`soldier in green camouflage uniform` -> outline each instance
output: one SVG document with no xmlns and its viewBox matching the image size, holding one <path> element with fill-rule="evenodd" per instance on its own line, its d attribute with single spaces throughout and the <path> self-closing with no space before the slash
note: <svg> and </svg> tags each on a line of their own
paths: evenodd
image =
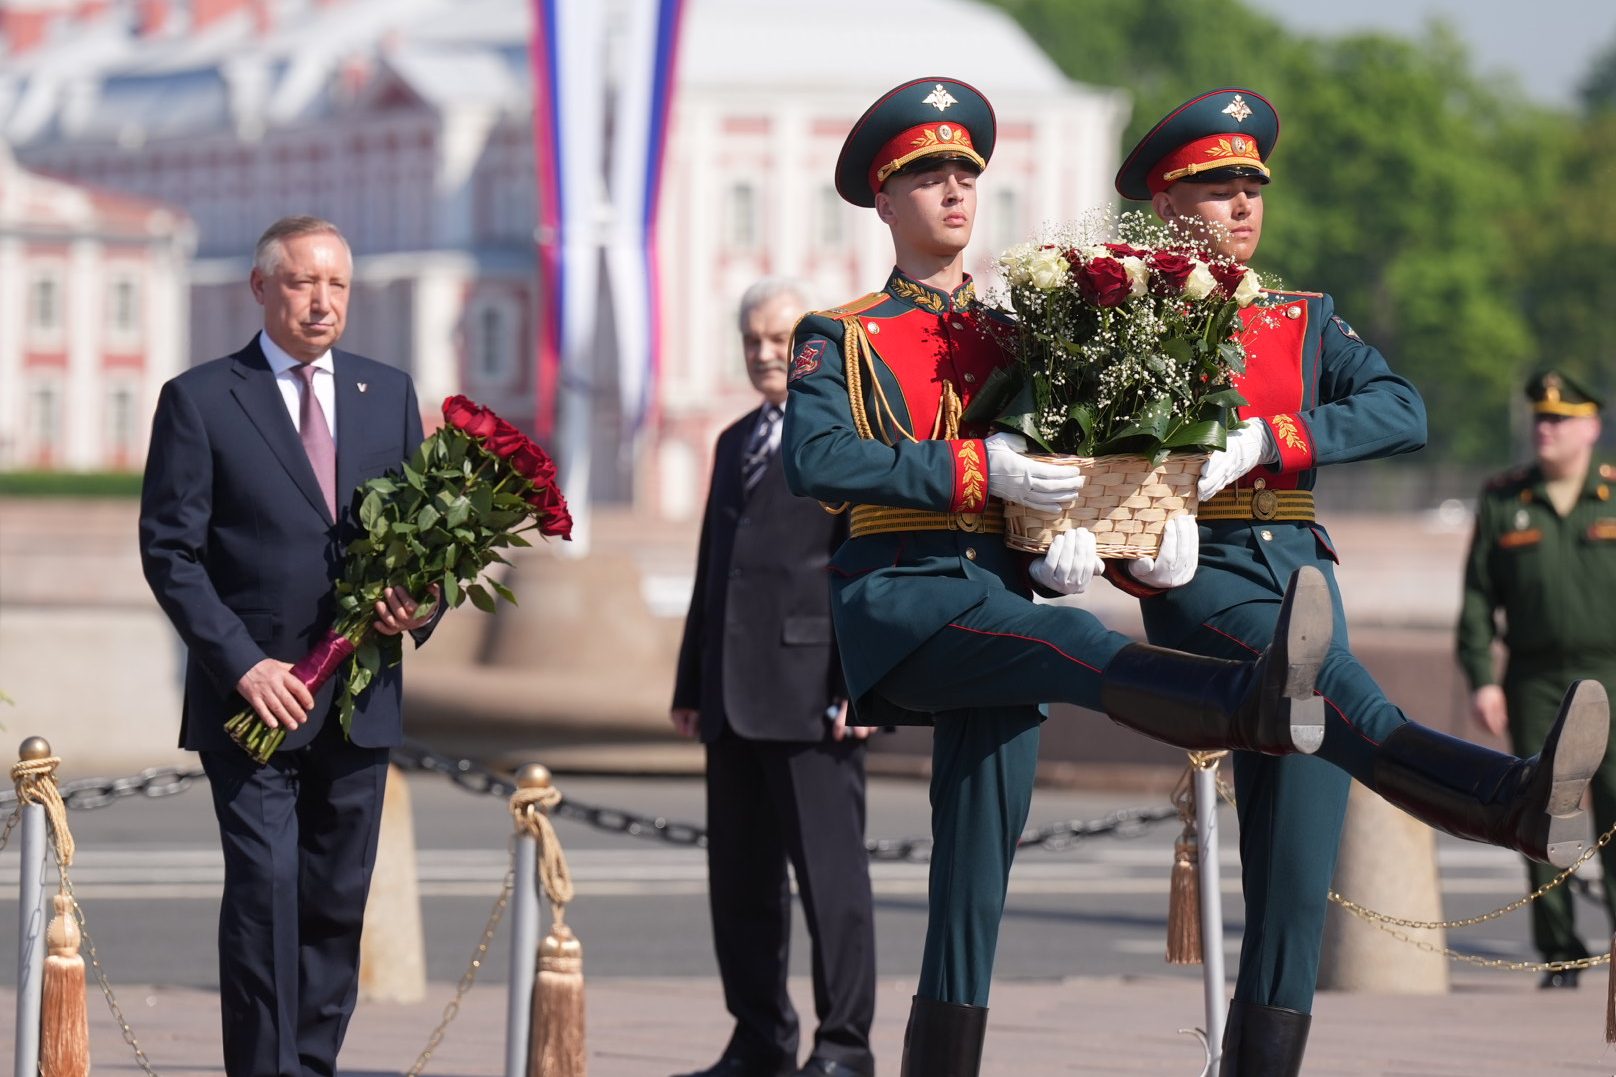
<svg viewBox="0 0 1616 1077">
<path fill-rule="evenodd" d="M 1472 688 L 1472 716 L 1496 736 L 1507 732 L 1516 753 L 1529 754 L 1540 748 L 1553 721 L 1564 684 L 1586 677 L 1616 687 L 1616 504 L 1612 504 L 1616 466 L 1595 460 L 1602 401 L 1562 372 L 1550 370 L 1532 377 L 1525 390 L 1533 411 L 1534 464 L 1497 475 L 1481 492 L 1467 565 L 1458 646 L 1460 662 Z M 1531 904 L 1533 944 L 1546 962 L 1574 961 L 1590 955 L 1575 930 L 1572 894 L 1562 885 Z M 1616 823 L 1616 759 L 1608 751 L 1591 784 L 1594 820 L 1598 833 Z M 1616 845 L 1602 851 L 1606 905 L 1616 923 Z M 1554 867 L 1527 860 L 1529 883 L 1534 891 L 1558 875 Z M 1576 987 L 1577 969 L 1546 971 L 1541 987 Z M 1502 682 L 1496 677 L 1491 645 L 1500 634 L 1509 651 Z M 1502 610 L 1505 624 L 1501 634 L 1495 616 Z"/>
</svg>

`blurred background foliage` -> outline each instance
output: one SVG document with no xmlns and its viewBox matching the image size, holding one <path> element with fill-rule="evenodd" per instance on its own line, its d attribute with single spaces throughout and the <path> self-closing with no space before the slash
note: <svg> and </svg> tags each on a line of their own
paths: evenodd
<svg viewBox="0 0 1616 1077">
<path fill-rule="evenodd" d="M 1452 27 L 1435 20 L 1416 39 L 1374 33 L 1320 38 L 1296 33 L 1238 0 L 1192 5 L 1173 0 L 995 0 L 1026 28 L 1074 80 L 1128 89 L 1135 105 L 1123 152 L 1167 111 L 1200 91 L 1229 85 L 1255 89 L 1274 102 L 1282 118 L 1257 268 L 1276 274 L 1290 287 L 1331 292 L 1338 312 L 1420 388 L 1430 408 L 1430 439 L 1422 464 L 1496 465 L 1511 459 L 1510 415 L 1526 373 L 1539 364 L 1560 365 L 1608 392 L 1613 386 L 1609 324 L 1616 312 L 1616 41 L 1582 77 L 1580 109 L 1556 110 L 1527 101 L 1516 85 L 1481 76 Z"/>
</svg>

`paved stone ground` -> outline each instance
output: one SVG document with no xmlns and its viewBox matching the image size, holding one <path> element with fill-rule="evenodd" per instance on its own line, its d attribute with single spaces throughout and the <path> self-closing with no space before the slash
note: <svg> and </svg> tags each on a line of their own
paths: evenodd
<svg viewBox="0 0 1616 1077">
<path fill-rule="evenodd" d="M 1616 1073 L 1616 1050 L 1603 1043 L 1604 978 L 1597 976 L 1578 992 L 1539 992 L 1520 978 L 1479 974 L 1458 978 L 1451 994 L 1425 997 L 1328 993 L 1320 996 L 1306 1070 L 1309 1077 L 1409 1077 Z M 1204 1059 L 1195 1038 L 1175 1031 L 1201 1022 L 1201 997 L 1195 981 L 1168 977 L 1075 978 L 1057 982 L 1006 981 L 995 986 L 984 1077 L 1031 1077 L 1048 1074 L 1200 1074 Z M 665 1077 L 710 1063 L 729 1031 L 717 980 L 596 979 L 588 984 L 589 1070 L 591 1077 Z M 217 998 L 199 990 L 127 986 L 117 992 L 157 1073 L 217 1074 Z M 452 984 L 433 984 L 421 1005 L 362 1005 L 354 1020 L 343 1056 L 344 1072 L 356 1077 L 406 1073 L 453 992 Z M 424 1073 L 451 1077 L 497 1077 L 503 1069 L 505 999 L 498 984 L 475 987 Z M 910 984 L 887 978 L 880 985 L 875 1043 L 881 1075 L 897 1073 Z M 99 997 L 92 996 L 92 1050 L 96 1073 L 140 1072 Z M 10 1020 L 0 1023 L 0 1057 L 10 1057 L 13 1045 Z M 808 983 L 800 979 L 791 984 L 800 1008 L 810 1011 Z M 14 993 L 0 990 L 0 1012 L 13 1013 Z"/>
</svg>

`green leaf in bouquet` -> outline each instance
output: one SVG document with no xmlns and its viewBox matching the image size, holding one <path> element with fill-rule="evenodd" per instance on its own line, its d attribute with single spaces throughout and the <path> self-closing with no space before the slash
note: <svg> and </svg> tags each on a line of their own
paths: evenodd
<svg viewBox="0 0 1616 1077">
<path fill-rule="evenodd" d="M 383 500 L 380 493 L 373 489 L 362 500 L 359 511 L 359 520 L 362 526 L 368 531 L 374 530 L 378 522 L 384 519 L 383 514 Z"/>
<path fill-rule="evenodd" d="M 471 583 L 464 588 L 472 602 L 480 611 L 491 613 L 495 611 L 495 599 L 479 583 Z"/>
<path fill-rule="evenodd" d="M 398 485 L 389 477 L 383 476 L 369 480 L 366 484 L 369 490 L 379 494 L 392 494 L 398 490 Z"/>
<path fill-rule="evenodd" d="M 351 686 L 345 686 L 338 694 L 338 714 L 339 722 L 345 734 L 351 738 L 352 717 L 355 709 L 355 698 Z"/>
<path fill-rule="evenodd" d="M 486 581 L 502 599 L 513 605 L 517 605 L 517 599 L 515 593 L 509 588 L 497 580 L 489 579 Z"/>
<path fill-rule="evenodd" d="M 513 532 L 507 532 L 504 537 L 509 539 L 508 545 L 529 548 L 532 544 L 523 536 Z"/>
<path fill-rule="evenodd" d="M 1178 363 L 1188 363 L 1191 359 L 1194 351 L 1191 341 L 1185 338 L 1176 336 L 1164 339 L 1161 343 L 1162 351 Z M 1158 358 L 1153 356 L 1147 359 L 1147 366 L 1151 369 L 1160 371 L 1162 367 Z M 1156 364 L 1152 366 L 1148 359 L 1156 359 Z"/>
<path fill-rule="evenodd" d="M 1152 401 L 1145 405 L 1130 422 L 1116 431 L 1106 444 L 1110 444 L 1137 438 L 1147 438 L 1159 442 L 1169 427 L 1171 419 L 1171 401 L 1164 397 Z"/>
<path fill-rule="evenodd" d="M 1243 346 L 1236 340 L 1224 340 L 1218 345 L 1217 354 L 1220 361 L 1238 375 L 1245 372 L 1245 352 Z"/>
<path fill-rule="evenodd" d="M 446 438 L 445 460 L 457 469 L 466 458 L 469 445 L 469 439 L 464 437 Z"/>
<path fill-rule="evenodd" d="M 454 498 L 445 516 L 445 523 L 452 529 L 457 528 L 464 524 L 471 512 L 472 508 L 469 498 L 462 496 Z"/>
<path fill-rule="evenodd" d="M 340 611 L 344 613 L 351 613 L 359 611 L 360 605 L 359 599 L 354 594 L 351 593 L 340 596 L 337 602 L 337 606 Z"/>
<path fill-rule="evenodd" d="M 408 484 L 418 490 L 425 490 L 423 474 L 426 469 L 424 466 L 419 469 L 408 464 L 403 464 L 403 476 Z M 418 463 L 424 464 L 426 462 L 418 460 Z"/>
<path fill-rule="evenodd" d="M 441 580 L 441 588 L 444 600 L 450 608 L 457 608 L 461 603 L 462 599 L 460 585 L 454 573 L 446 571 Z"/>
<path fill-rule="evenodd" d="M 1162 442 L 1164 447 L 1170 449 L 1190 449 L 1223 450 L 1226 444 L 1226 428 L 1221 421 L 1184 422 L 1168 432 Z"/>
<path fill-rule="evenodd" d="M 491 488 L 480 485 L 469 492 L 468 497 L 473 511 L 479 519 L 493 510 L 493 494 Z"/>
<path fill-rule="evenodd" d="M 1078 448 L 1079 453 L 1083 452 L 1085 446 L 1089 446 L 1092 440 L 1095 422 L 1095 417 L 1091 407 L 1081 403 L 1074 403 L 1067 409 L 1067 417 L 1077 425 L 1080 432 L 1080 444 Z"/>
<path fill-rule="evenodd" d="M 1198 412 L 1204 415 L 1207 408 L 1237 408 L 1249 403 L 1240 392 L 1233 388 L 1227 388 L 1201 396 L 1197 402 Z"/>
<path fill-rule="evenodd" d="M 430 504 L 422 507 L 415 517 L 416 526 L 422 533 L 434 527 L 441 517 L 439 511 Z"/>
<path fill-rule="evenodd" d="M 962 423 L 976 425 L 992 425 L 1006 411 L 1021 389 L 1025 376 L 1019 367 L 1006 366 L 993 370 L 976 391 L 971 402 L 962 413 Z"/>
</svg>

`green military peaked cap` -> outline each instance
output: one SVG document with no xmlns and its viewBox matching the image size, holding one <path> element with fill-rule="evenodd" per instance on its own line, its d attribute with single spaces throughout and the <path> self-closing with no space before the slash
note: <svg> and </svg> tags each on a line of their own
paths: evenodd
<svg viewBox="0 0 1616 1077">
<path fill-rule="evenodd" d="M 1146 201 L 1178 180 L 1218 180 L 1242 175 L 1268 182 L 1271 172 L 1266 162 L 1278 140 L 1279 118 L 1272 104 L 1254 90 L 1227 88 L 1206 92 L 1178 106 L 1146 133 L 1125 160 L 1115 178 L 1116 189 L 1127 200 Z"/>
<path fill-rule="evenodd" d="M 866 208 L 874 207 L 876 194 L 889 176 L 916 160 L 934 155 L 971 161 L 981 170 L 992 156 L 996 137 L 996 123 L 992 107 L 979 91 L 957 79 L 928 77 L 909 81 L 884 94 L 856 122 L 844 142 L 835 169 L 837 193 L 847 202 Z"/>
<path fill-rule="evenodd" d="M 1532 406 L 1533 413 L 1539 415 L 1554 415 L 1571 417 L 1597 415 L 1603 408 L 1603 400 L 1562 371 L 1550 368 L 1534 373 L 1526 384 L 1525 393 Z"/>
</svg>

